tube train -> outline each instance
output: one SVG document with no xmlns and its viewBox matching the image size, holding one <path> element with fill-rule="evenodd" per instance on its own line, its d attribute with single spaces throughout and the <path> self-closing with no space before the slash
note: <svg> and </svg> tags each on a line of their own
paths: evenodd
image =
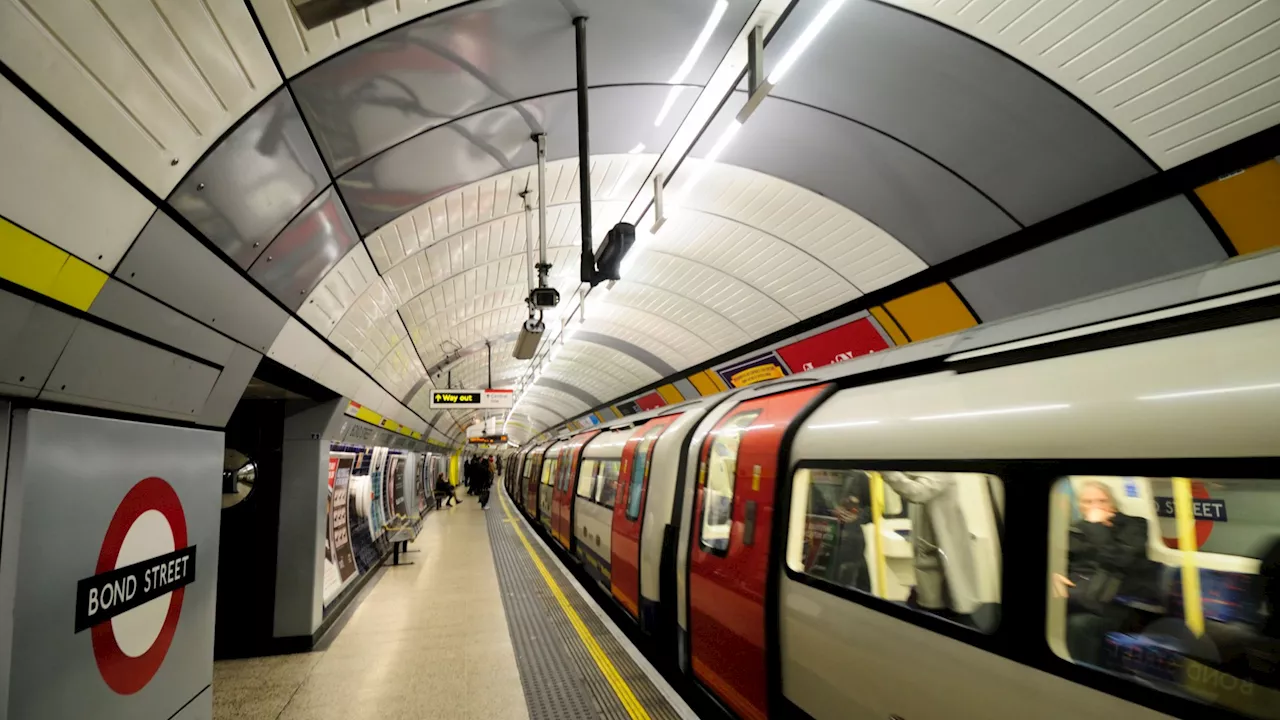
<svg viewBox="0 0 1280 720">
<path fill-rule="evenodd" d="M 1280 717 L 1276 541 L 1280 534 L 1280 483 L 1280 285 L 1075 328 L 1058 311 L 1037 321 L 1040 332 L 1014 334 L 1007 324 L 990 326 L 659 409 L 518 451 L 506 465 L 505 486 L 521 512 L 631 617 L 659 662 L 671 662 L 734 717 L 893 718 Z"/>
</svg>

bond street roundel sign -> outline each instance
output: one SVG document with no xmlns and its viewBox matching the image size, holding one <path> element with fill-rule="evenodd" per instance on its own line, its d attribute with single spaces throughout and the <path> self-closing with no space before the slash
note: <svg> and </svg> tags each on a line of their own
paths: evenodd
<svg viewBox="0 0 1280 720">
<path fill-rule="evenodd" d="M 158 672 L 172 644 L 181 614 L 185 587 L 195 580 L 196 547 L 188 545 L 187 521 L 179 498 L 170 484 L 159 477 L 149 477 L 135 484 L 124 497 L 114 513 L 102 543 L 94 575 L 77 583 L 75 632 L 90 631 L 95 661 L 104 680 L 114 692 L 128 696 L 144 688 Z"/>
</svg>

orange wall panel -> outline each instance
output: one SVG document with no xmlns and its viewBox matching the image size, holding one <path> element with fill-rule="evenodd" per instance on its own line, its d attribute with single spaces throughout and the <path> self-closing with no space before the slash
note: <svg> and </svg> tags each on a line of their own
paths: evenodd
<svg viewBox="0 0 1280 720">
<path fill-rule="evenodd" d="M 889 302 L 884 305 L 910 341 L 919 341 L 976 326 L 977 321 L 949 284 L 940 283 Z"/>
<path fill-rule="evenodd" d="M 1239 253 L 1246 254 L 1280 245 L 1280 162 L 1271 160 L 1237 174 L 1203 186 L 1195 192 L 1215 218 Z"/>
</svg>

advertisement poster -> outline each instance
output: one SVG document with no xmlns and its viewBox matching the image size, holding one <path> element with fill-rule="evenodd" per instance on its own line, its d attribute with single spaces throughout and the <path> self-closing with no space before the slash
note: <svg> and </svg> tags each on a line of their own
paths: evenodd
<svg viewBox="0 0 1280 720">
<path fill-rule="evenodd" d="M 391 490 L 393 503 L 392 507 L 393 517 L 408 517 L 406 474 L 407 458 L 402 455 L 392 456 L 390 466 Z"/>
<path fill-rule="evenodd" d="M 427 487 L 428 461 L 429 455 L 420 454 L 416 463 L 415 484 L 416 510 L 419 516 L 424 513 L 427 505 Z"/>
<path fill-rule="evenodd" d="M 731 387 L 743 387 L 764 381 L 785 377 L 788 373 L 777 356 L 771 352 L 766 354 L 735 363 L 717 370 L 723 381 Z"/>
<path fill-rule="evenodd" d="M 371 489 L 370 510 L 368 519 L 372 536 L 375 540 L 383 534 L 386 523 L 384 482 L 386 473 L 387 448 L 377 447 L 372 452 L 369 477 Z"/>
<path fill-rule="evenodd" d="M 889 348 L 889 344 L 870 319 L 864 317 L 780 348 L 777 353 L 793 372 L 802 372 L 827 365 L 842 362 L 856 357 Z"/>
<path fill-rule="evenodd" d="M 615 406 L 621 417 L 625 417 L 640 412 L 640 406 L 634 401 L 628 401 L 620 403 Z"/>
<path fill-rule="evenodd" d="M 344 585 L 358 572 L 352 548 L 349 521 L 349 495 L 351 472 L 355 461 L 352 457 L 331 458 L 330 466 L 334 468 L 332 490 L 330 502 L 327 551 L 336 567 L 339 582 Z"/>
</svg>

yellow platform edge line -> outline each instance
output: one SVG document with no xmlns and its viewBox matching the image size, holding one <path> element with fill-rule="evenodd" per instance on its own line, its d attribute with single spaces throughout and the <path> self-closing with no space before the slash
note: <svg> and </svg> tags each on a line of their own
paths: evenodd
<svg viewBox="0 0 1280 720">
<path fill-rule="evenodd" d="M 634 720 L 651 720 L 649 715 L 571 605 L 556 581 L 538 556 L 533 546 L 519 526 L 519 521 L 512 513 L 507 499 L 500 494 L 499 498 L 504 512 L 539 572 L 582 641 L 588 652 L 630 716 Z"/>
</svg>

